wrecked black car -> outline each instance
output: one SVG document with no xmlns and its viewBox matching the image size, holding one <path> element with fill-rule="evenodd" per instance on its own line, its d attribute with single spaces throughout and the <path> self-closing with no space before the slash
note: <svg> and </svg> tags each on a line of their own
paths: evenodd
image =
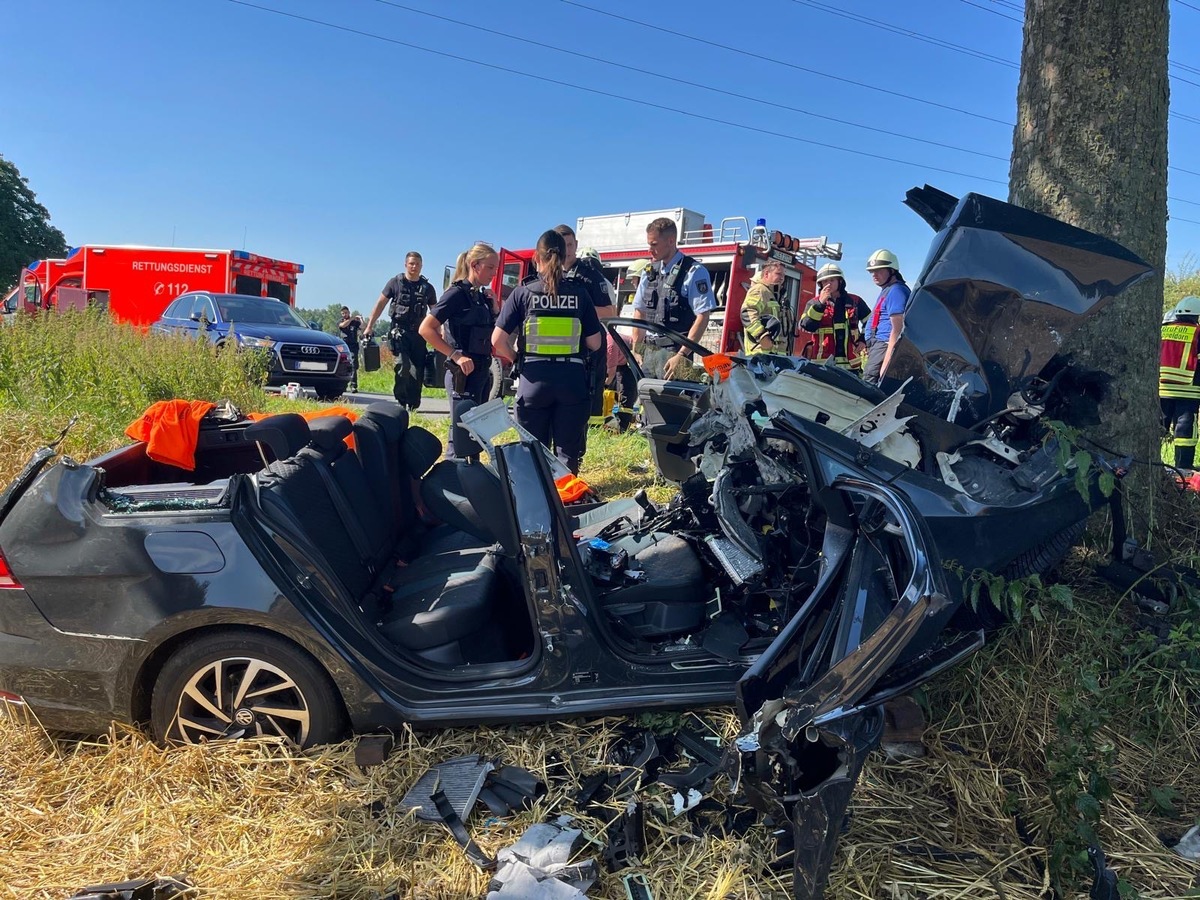
<svg viewBox="0 0 1200 900">
<path fill-rule="evenodd" d="M 533 439 L 495 443 L 511 424 L 494 403 L 465 415 L 477 444 L 456 433 L 464 460 L 441 460 L 441 443 L 390 403 L 370 408 L 358 421 L 210 416 L 201 424 L 193 472 L 151 460 L 137 443 L 83 464 L 41 450 L 0 499 L 0 691 L 24 699 L 49 727 L 102 731 L 110 721 L 147 722 L 157 738 L 191 741 L 269 733 L 303 745 L 335 739 L 346 728 L 505 722 L 736 702 L 748 729 L 738 744 L 741 789 L 768 815 L 795 826 L 797 896 L 818 893 L 856 774 L 881 733 L 880 706 L 980 647 L 980 615 L 964 602 L 963 578 L 978 570 L 1022 574 L 1045 567 L 1098 498 L 1060 466 L 1055 440 L 1041 422 L 1081 409 L 1079 380 L 1058 349 L 1076 323 L 1146 274 L 1147 266 L 1116 243 L 978 194 L 958 200 L 926 187 L 908 200 L 938 231 L 909 308 L 904 340 L 882 391 L 838 370 L 784 357 L 726 360 L 712 386 L 642 379 L 639 386 L 651 450 L 661 474 L 680 484 L 679 496 L 661 507 L 645 498 L 563 505 L 553 458 Z"/>
</svg>

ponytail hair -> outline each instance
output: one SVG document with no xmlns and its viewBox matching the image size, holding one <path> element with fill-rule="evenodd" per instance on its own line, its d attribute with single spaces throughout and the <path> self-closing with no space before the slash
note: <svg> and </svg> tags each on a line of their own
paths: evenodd
<svg viewBox="0 0 1200 900">
<path fill-rule="evenodd" d="M 554 229 L 543 232 L 538 240 L 536 247 L 537 258 L 540 263 L 539 272 L 546 292 L 551 296 L 557 297 L 559 284 L 563 277 L 563 258 L 566 253 L 566 246 L 563 236 Z"/>
<path fill-rule="evenodd" d="M 468 251 L 463 251 L 458 255 L 451 281 L 454 282 L 461 281 L 466 279 L 469 273 L 467 259 L 468 255 Z"/>
</svg>

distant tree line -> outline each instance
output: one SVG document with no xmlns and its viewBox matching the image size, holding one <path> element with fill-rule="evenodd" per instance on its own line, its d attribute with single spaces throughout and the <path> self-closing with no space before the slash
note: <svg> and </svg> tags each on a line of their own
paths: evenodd
<svg viewBox="0 0 1200 900">
<path fill-rule="evenodd" d="M 49 258 L 60 258 L 66 255 L 68 247 L 65 237 L 59 229 L 50 225 L 50 215 L 47 209 L 39 203 L 26 178 L 22 177 L 16 165 L 0 155 L 0 292 L 5 293 L 18 279 L 21 269 L 34 260 Z"/>
<path fill-rule="evenodd" d="M 1164 284 L 1164 312 L 1169 311 L 1185 296 L 1195 296 L 1200 297 L 1200 263 L 1194 255 L 1188 254 L 1182 261 L 1176 269 L 1165 273 Z"/>
<path fill-rule="evenodd" d="M 343 304 L 335 303 L 319 309 L 297 307 L 296 311 L 305 322 L 315 322 L 321 330 L 340 337 L 337 325 L 341 318 L 340 310 Z M 377 338 L 383 338 L 387 333 L 389 324 L 386 314 L 376 323 L 374 331 Z M 352 314 L 357 311 L 366 322 L 367 313 L 350 307 Z"/>
</svg>

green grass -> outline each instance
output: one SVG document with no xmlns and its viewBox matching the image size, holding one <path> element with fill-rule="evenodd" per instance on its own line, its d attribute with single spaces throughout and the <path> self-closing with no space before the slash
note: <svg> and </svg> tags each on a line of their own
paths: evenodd
<svg viewBox="0 0 1200 900">
<path fill-rule="evenodd" d="M 358 385 L 360 392 L 392 395 L 393 391 L 394 379 L 394 358 L 385 344 L 381 349 L 381 361 L 380 368 L 373 372 L 368 372 L 360 367 L 358 375 Z M 422 396 L 434 398 L 446 398 L 445 388 L 425 387 L 422 392 Z"/>
<path fill-rule="evenodd" d="M 246 411 L 263 407 L 267 363 L 255 353 L 224 353 L 208 343 L 150 334 L 130 326 L 117 323 L 102 312 L 88 311 L 20 318 L 0 332 L 0 483 L 12 476 L 35 447 L 56 437 L 74 416 L 78 419 L 63 445 L 64 452 L 82 459 L 122 444 L 124 429 L 154 402 L 174 398 L 230 402 Z"/>
<path fill-rule="evenodd" d="M 1163 852 L 1154 835 L 1183 833 L 1200 811 L 1200 783 L 1185 773 L 1200 768 L 1200 626 L 1200 601 L 1184 589 L 1161 634 L 1149 633 L 1131 601 L 1117 597 L 1090 572 L 1102 549 L 1095 547 L 1075 551 L 1067 573 L 1072 595 L 1046 594 L 1024 621 L 992 636 L 986 649 L 960 668 L 938 678 L 921 692 L 929 718 L 931 742 L 944 742 L 1000 780 L 1008 798 L 1004 812 L 1028 824 L 1032 853 L 1048 862 L 1052 878 L 1063 887 L 1087 882 L 1082 847 L 1097 836 L 1130 882 L 1156 896 L 1183 896 L 1155 889 L 1171 871 L 1171 887 L 1192 876 L 1187 863 Z M 245 411 L 307 411 L 325 405 L 263 394 L 263 363 L 251 354 L 219 353 L 206 343 L 150 336 L 95 314 L 65 314 L 35 319 L 23 317 L 0 332 L 0 487 L 8 482 L 36 447 L 55 437 L 73 415 L 79 418 L 62 449 L 79 460 L 92 457 L 124 442 L 124 429 L 154 401 L 172 398 L 230 400 Z M 635 432 L 619 435 L 592 428 L 581 475 L 608 500 L 646 487 L 655 501 L 669 499 L 675 488 L 655 477 L 646 439 Z M 1162 526 L 1176 539 L 1164 542 L 1177 559 L 1194 563 L 1200 544 L 1200 495 L 1171 490 L 1161 505 Z M 940 770 L 909 785 L 913 798 L 949 790 Z M 412 421 L 446 440 L 449 419 L 416 414 Z M 381 393 L 390 393 L 391 366 L 376 373 Z M 856 802 L 865 804 L 878 782 L 868 777 Z M 972 807 L 969 795 L 955 802 Z"/>
</svg>

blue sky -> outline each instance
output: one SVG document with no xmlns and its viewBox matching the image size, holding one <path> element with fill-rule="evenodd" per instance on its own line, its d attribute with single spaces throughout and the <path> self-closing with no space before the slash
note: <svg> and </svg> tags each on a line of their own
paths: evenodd
<svg viewBox="0 0 1200 900">
<path fill-rule="evenodd" d="M 909 278 L 917 274 L 932 232 L 900 203 L 908 187 L 927 182 L 949 192 L 1005 195 L 1021 40 L 1019 4 L 1010 0 L 912 0 L 906 3 L 761 0 L 753 5 L 677 0 L 256 0 L 252 3 L 339 26 L 329 27 L 223 0 L 0 1 L 6 39 L 0 58 L 0 152 L 17 165 L 70 243 L 134 243 L 245 249 L 304 263 L 297 301 L 306 308 L 341 302 L 366 312 L 409 248 L 421 249 L 432 281 L 473 240 L 525 248 L 547 227 L 585 215 L 685 206 L 715 222 L 727 216 L 766 217 L 770 228 L 843 242 L 851 288 L 872 295 L 864 259 L 880 245 L 896 251 Z M 1171 165 L 1200 172 L 1200 74 L 1172 67 Z M 1200 247 L 1200 219 L 1200 176 L 1171 171 L 1168 266 L 1177 266 Z M 1172 60 L 1200 69 L 1200 0 L 1171 0 Z M 973 113 L 966 114 L 799 71 L 796 65 Z M 692 86 L 558 52 L 554 47 L 690 82 Z M 869 26 L 859 19 L 888 23 L 929 39 L 924 41 Z M 712 42 L 700 44 L 617 17 L 648 23 Z M 543 48 L 477 29 L 508 33 L 547 45 Z M 475 24 L 475 30 L 412 10 Z"/>
</svg>

